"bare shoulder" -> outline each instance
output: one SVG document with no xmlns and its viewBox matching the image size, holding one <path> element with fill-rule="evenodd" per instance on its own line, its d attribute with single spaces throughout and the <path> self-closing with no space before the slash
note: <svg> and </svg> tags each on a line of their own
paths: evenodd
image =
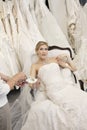
<svg viewBox="0 0 87 130">
<path fill-rule="evenodd" d="M 37 64 L 35 63 L 31 65 L 31 69 L 35 69 L 37 66 Z"/>
<path fill-rule="evenodd" d="M 54 62 L 56 61 L 56 57 L 50 57 L 48 60 L 49 63 Z"/>
</svg>

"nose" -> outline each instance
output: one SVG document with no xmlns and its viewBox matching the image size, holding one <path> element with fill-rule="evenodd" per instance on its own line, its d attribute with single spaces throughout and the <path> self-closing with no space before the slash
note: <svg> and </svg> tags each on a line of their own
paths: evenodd
<svg viewBox="0 0 87 130">
<path fill-rule="evenodd" d="M 43 52 L 46 52 L 48 50 L 44 49 L 43 48 Z"/>
</svg>

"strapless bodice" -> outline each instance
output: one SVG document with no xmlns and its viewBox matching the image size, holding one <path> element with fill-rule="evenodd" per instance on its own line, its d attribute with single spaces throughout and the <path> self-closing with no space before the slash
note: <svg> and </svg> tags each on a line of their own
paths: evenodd
<svg viewBox="0 0 87 130">
<path fill-rule="evenodd" d="M 48 64 L 47 64 L 41 67 L 39 71 L 38 76 L 41 80 L 43 83 L 45 87 L 46 85 L 46 90 L 49 86 L 50 88 L 54 86 L 55 86 L 56 89 L 56 86 L 58 90 L 58 84 L 60 86 L 63 81 L 62 76 L 59 65 L 56 63 L 50 63 Z"/>
<path fill-rule="evenodd" d="M 66 69 L 61 69 L 59 65 L 56 63 L 49 63 L 51 64 L 47 64 L 41 67 L 39 71 L 38 76 L 40 79 L 42 83 L 45 88 L 43 89 L 46 90 L 48 92 L 53 92 L 51 93 L 56 92 L 57 92 L 63 89 L 65 89 L 65 87 L 69 87 L 74 86 L 79 88 L 79 86 L 77 86 L 77 83 L 76 85 L 71 74 L 71 71 L 69 69 L 65 68 Z"/>
</svg>

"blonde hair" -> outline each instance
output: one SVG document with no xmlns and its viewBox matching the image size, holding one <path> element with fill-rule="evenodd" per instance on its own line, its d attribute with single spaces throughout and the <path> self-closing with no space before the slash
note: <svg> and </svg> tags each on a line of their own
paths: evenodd
<svg viewBox="0 0 87 130">
<path fill-rule="evenodd" d="M 36 45 L 35 50 L 37 52 L 39 50 L 40 46 L 45 45 L 48 47 L 48 43 L 47 43 L 43 41 L 39 41 Z"/>
</svg>

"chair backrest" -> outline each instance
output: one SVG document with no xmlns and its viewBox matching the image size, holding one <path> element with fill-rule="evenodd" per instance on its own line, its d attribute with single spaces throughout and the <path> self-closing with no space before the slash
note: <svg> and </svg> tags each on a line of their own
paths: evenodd
<svg viewBox="0 0 87 130">
<path fill-rule="evenodd" d="M 49 46 L 48 51 L 48 57 L 55 57 L 61 54 L 65 54 L 71 57 L 72 60 L 73 58 L 71 49 L 67 47 L 68 48 L 64 48 L 57 46 Z M 35 63 L 37 60 L 37 55 L 35 54 L 33 54 L 31 60 L 32 58 L 32 63 Z"/>
<path fill-rule="evenodd" d="M 61 54 L 66 54 L 72 58 L 70 59 L 73 59 L 73 55 L 71 49 L 67 47 L 68 48 L 64 48 L 57 46 L 49 46 L 49 51 L 48 55 L 49 57 L 56 56 L 57 56 Z M 79 80 L 80 87 L 84 92 L 84 84 L 82 80 Z M 77 83 L 77 79 L 74 73 L 72 72 L 73 75 L 75 80 L 75 83 Z"/>
<path fill-rule="evenodd" d="M 49 50 L 48 55 L 49 57 L 61 55 L 59 54 L 65 54 L 71 57 L 72 60 L 73 58 L 71 49 L 67 47 L 68 48 L 64 48 L 57 46 L 49 46 Z"/>
</svg>

